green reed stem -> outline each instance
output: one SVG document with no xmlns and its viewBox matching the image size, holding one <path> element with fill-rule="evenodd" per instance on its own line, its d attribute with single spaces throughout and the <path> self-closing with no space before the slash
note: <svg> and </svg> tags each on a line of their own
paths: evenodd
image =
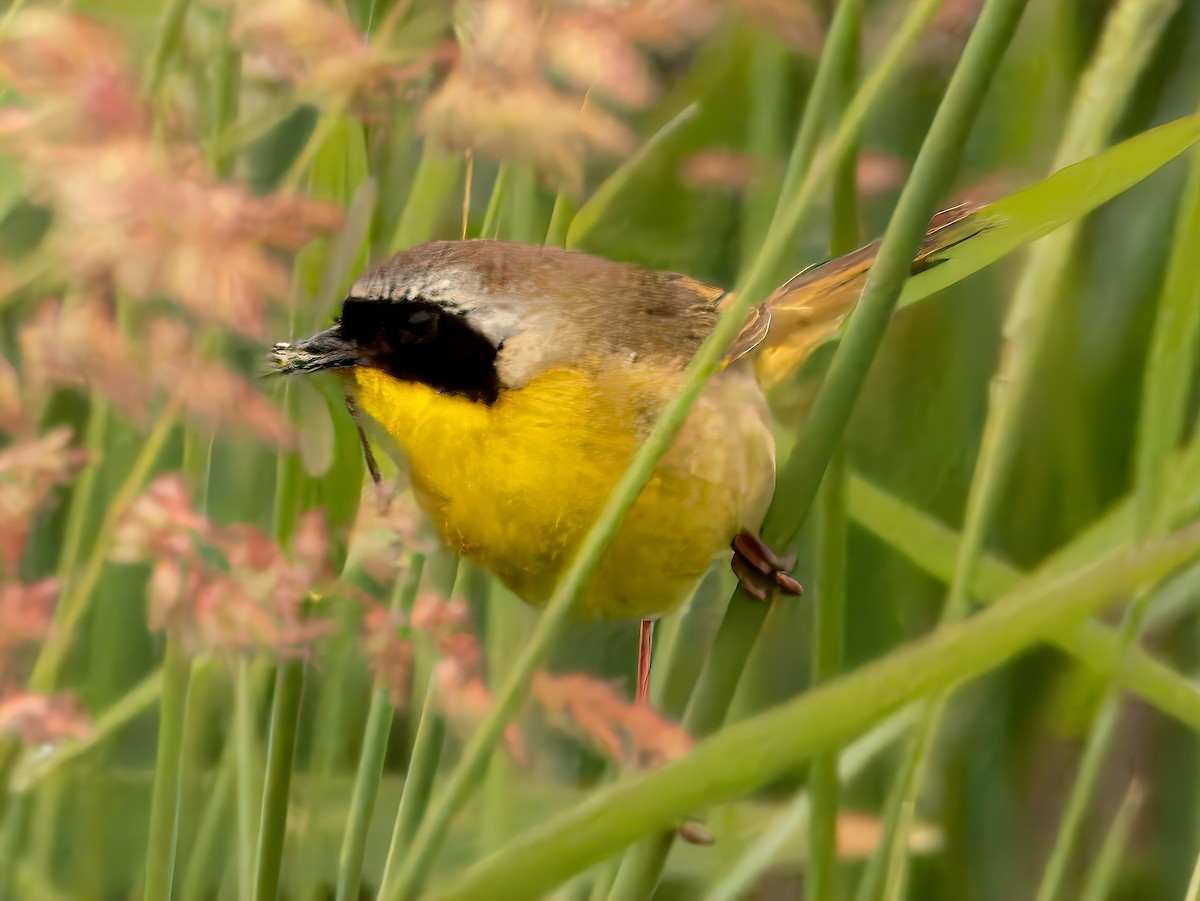
<svg viewBox="0 0 1200 901">
<path fill-rule="evenodd" d="M 427 897 L 429 901 L 463 901 L 488 895 L 498 885 L 520 897 L 537 897 L 579 872 L 602 861 L 640 837 L 668 827 L 691 812 L 738 798 L 785 774 L 792 773 L 815 754 L 842 745 L 911 701 L 979 676 L 1064 627 L 1113 603 L 1133 586 L 1156 581 L 1179 566 L 1200 557 L 1200 523 L 1176 532 L 1171 538 L 1119 551 L 1062 578 L 1029 584 L 969 620 L 940 630 L 779 706 L 729 727 L 698 744 L 687 756 L 648 773 L 635 775 L 533 828 Z"/>
<path fill-rule="evenodd" d="M 425 697 L 421 715 L 393 829 L 378 896 L 379 901 L 398 896 L 396 881 L 399 876 L 401 862 L 408 851 L 427 810 L 443 744 L 445 725 L 439 707 L 437 683 L 431 678 Z"/>
<path fill-rule="evenodd" d="M 754 263 L 739 280 L 738 292 L 764 296 L 773 288 L 783 272 L 797 235 L 812 213 L 818 198 L 834 178 L 843 159 L 853 151 L 867 116 L 896 78 L 929 22 L 945 0 L 916 0 L 909 8 L 893 39 L 888 44 L 875 67 L 865 78 L 846 109 L 830 142 L 820 154 L 816 153 L 816 142 L 827 121 L 827 112 L 838 88 L 838 79 L 853 37 L 853 10 L 844 10 L 841 2 L 830 26 L 830 34 L 789 162 L 777 210 Z M 830 53 L 838 55 L 830 59 L 828 72 L 823 75 L 819 70 Z M 806 124 L 812 107 L 812 125 Z"/>
<path fill-rule="evenodd" d="M 739 332 L 755 297 L 742 290 L 688 365 L 686 381 L 676 398 L 666 408 L 614 488 L 598 520 L 585 539 L 538 622 L 537 627 L 491 711 L 468 742 L 459 763 L 445 789 L 418 832 L 410 854 L 397 877 L 397 897 L 405 898 L 418 892 L 448 831 L 450 820 L 476 788 L 486 769 L 486 762 L 509 718 L 524 698 L 533 670 L 544 660 L 578 597 L 616 534 L 617 529 L 652 474 L 658 462 L 674 440 L 690 408 L 712 374 L 720 367 L 728 348 Z M 899 270 L 896 292 L 909 264 L 905 262 Z"/>
<path fill-rule="evenodd" d="M 11 779 L 12 788 L 18 792 L 30 790 L 43 780 L 54 774 L 65 765 L 91 752 L 134 718 L 142 713 L 160 698 L 163 684 L 163 670 L 159 666 L 94 720 L 91 732 L 86 739 L 64 741 L 44 753 L 34 754 L 26 753 L 13 772 Z"/>
<path fill-rule="evenodd" d="M 508 193 L 508 183 L 510 176 L 510 163 L 502 162 L 498 168 L 480 232 L 478 237 L 495 239 L 498 235 L 500 210 L 504 200 Z"/>
<path fill-rule="evenodd" d="M 179 645 L 179 638 L 168 632 L 165 658 L 163 664 L 163 682 L 160 703 L 160 720 L 151 804 L 146 867 L 143 893 L 147 901 L 170 898 L 175 861 L 179 819 L 180 776 L 182 771 L 184 724 L 191 670 L 190 661 Z"/>
<path fill-rule="evenodd" d="M 1184 897 L 1184 901 L 1200 901 L 1200 856 L 1198 856 L 1192 871 Z"/>
<path fill-rule="evenodd" d="M 1038 360 L 1043 357 L 1057 300 L 1066 295 L 1064 280 L 1080 224 L 1073 221 L 1032 250 L 1005 327 L 1006 346 L 993 389 L 978 458 L 968 496 L 962 540 L 941 621 L 953 622 L 966 614 L 969 592 L 991 521 L 1006 484 L 1017 444 L 1025 405 L 1035 386 Z M 1056 170 L 1101 150 L 1147 57 L 1146 28 L 1153 26 L 1156 16 L 1148 4 L 1127 0 L 1110 17 L 1098 52 L 1077 93 L 1054 165 Z M 909 750 L 910 761 L 918 764 L 904 769 L 913 775 L 905 793 L 907 801 L 898 808 L 901 816 L 911 815 L 923 781 L 923 768 L 941 721 L 945 699 L 936 699 L 930 706 Z M 903 883 L 910 821 L 893 830 L 893 844 L 876 852 L 892 860 L 886 885 L 898 895 Z"/>
<path fill-rule="evenodd" d="M 1194 378 L 1196 348 L 1200 342 L 1200 277 L 1196 275 L 1194 260 L 1196 242 L 1200 240 L 1200 153 L 1193 151 L 1187 182 L 1177 218 L 1174 241 L 1145 370 L 1135 456 L 1134 536 L 1137 541 L 1166 532 L 1172 506 L 1167 503 L 1165 476 L 1170 455 L 1184 434 L 1187 418 L 1188 386 Z M 1089 731 L 1082 756 L 1038 892 L 1036 901 L 1050 901 L 1059 895 L 1074 848 L 1120 716 L 1122 695 L 1119 683 L 1111 678 Z M 1117 641 L 1118 662 L 1124 660 L 1137 641 L 1153 594 L 1145 589 L 1131 603 L 1122 622 Z M 1146 7 L 1120 7 L 1112 14 L 1147 15 Z M 1164 20 L 1174 7 L 1174 2 L 1159 3 L 1158 15 Z M 1150 18 L 1154 37 L 1162 23 Z"/>
<path fill-rule="evenodd" d="M 560 190 L 556 195 L 544 242 L 545 246 L 562 247 L 566 246 L 567 237 L 575 211 L 574 205 L 570 198 Z"/>
<path fill-rule="evenodd" d="M 157 99 L 168 71 L 181 43 L 186 17 L 191 4 L 189 0 L 167 0 L 162 19 L 156 34 L 156 40 L 147 71 L 145 86 L 147 94 L 153 99 Z"/>
<path fill-rule="evenodd" d="M 424 242 L 431 237 L 436 226 L 438 213 L 458 182 L 463 165 L 463 158 L 459 156 L 439 156 L 427 141 L 411 183 L 411 192 L 388 246 L 388 252 L 393 253 Z"/>
<path fill-rule="evenodd" d="M 346 828 L 340 853 L 335 898 L 339 901 L 358 901 L 367 837 L 373 815 L 385 757 L 395 715 L 387 686 L 377 685 L 373 693 L 368 712 Z M 424 562 L 424 555 L 411 554 L 403 573 L 397 575 L 389 608 L 395 612 L 410 606 L 419 583 Z"/>
<path fill-rule="evenodd" d="M 104 518 L 79 576 L 69 581 L 55 612 L 55 627 L 42 645 L 29 680 L 30 691 L 48 691 L 54 687 L 60 668 L 102 573 L 113 534 L 120 519 L 142 489 L 158 459 L 175 423 L 176 399 L 160 414 L 154 428 L 147 437 L 129 472 L 107 507 Z"/>
<path fill-rule="evenodd" d="M 186 855 L 193 853 L 188 849 L 194 846 L 194 825 L 199 818 L 198 811 L 208 806 L 204 803 L 205 759 L 208 740 L 212 732 L 212 718 L 213 682 L 217 675 L 218 662 L 213 656 L 201 656 L 191 660 L 188 694 L 184 715 L 181 766 L 177 821 L 177 842 Z M 184 866 L 189 868 L 190 857 L 184 856 Z"/>
<path fill-rule="evenodd" d="M 728 591 L 724 577 L 725 573 L 714 568 L 703 579 L 691 600 L 681 613 L 669 644 L 662 645 L 661 662 L 657 666 L 651 686 L 652 707 L 670 720 L 680 720 L 684 714 L 698 675 L 703 666 L 704 653 L 710 646 L 720 620 L 721 608 Z"/>
<path fill-rule="evenodd" d="M 1135 645 L 1121 658 L 1117 631 L 1096 622 L 1082 622 L 1055 635 L 1053 642 L 1081 663 L 1101 674 L 1111 674 L 1157 709 L 1200 731 L 1200 691 L 1192 682 Z M 917 568 L 946 583 L 951 581 L 960 537 L 942 524 L 854 474 L 849 479 L 849 512 L 855 522 L 907 557 Z M 990 555 L 984 555 L 971 586 L 971 594 L 987 604 L 1014 588 L 1027 576 L 1010 564 Z M 1110 540 L 1095 548 L 1091 529 L 1044 562 L 1036 572 L 1042 576 L 1068 571 L 1075 560 L 1085 560 L 1118 547 L 1128 537 L 1114 532 Z M 1130 510 L 1131 503 L 1116 507 L 1117 513 Z M 1166 599 L 1153 610 L 1160 611 L 1166 606 Z"/>
<path fill-rule="evenodd" d="M 698 104 L 690 104 L 674 116 L 643 144 L 635 153 L 604 180 L 588 200 L 583 203 L 570 219 L 562 242 L 548 238 L 546 244 L 558 244 L 570 248 L 579 247 L 612 205 L 614 201 L 664 146 L 668 146 L 670 141 L 694 118 L 699 109 Z M 556 200 L 549 230 L 549 234 L 557 237 L 562 229 L 561 213 L 565 211 Z"/>
<path fill-rule="evenodd" d="M 763 526 L 763 538 L 774 547 L 789 547 L 809 509 L 828 460 L 836 446 L 896 302 L 934 205 L 945 189 L 989 79 L 1011 34 L 1024 3 L 1005 4 L 979 21 L 943 101 L 880 248 L 870 279 L 815 401 L 805 428 L 805 441 L 796 449 L 777 483 L 776 497 Z M 695 735 L 707 735 L 719 726 L 732 699 L 745 660 L 764 623 L 768 608 L 739 590 L 729 606 L 683 724 Z M 783 228 L 799 222 L 816 196 L 818 181 L 829 176 L 830 164 L 853 150 L 866 111 L 880 87 L 877 68 L 859 90 L 834 138 L 832 150 L 809 169 L 795 199 L 785 199 L 781 214 Z M 647 894 L 661 869 L 672 840 L 668 834 L 648 844 L 629 865 L 642 871 L 640 880 L 621 883 L 640 893 Z M 772 266 L 772 238 L 778 233 L 775 227 L 745 283 L 755 286 Z M 896 43 L 914 39 L 910 18 L 924 12 L 924 6 L 913 10 Z M 886 54 L 885 60 L 895 67 L 904 54 Z"/>
<path fill-rule="evenodd" d="M 1105 901 L 1111 894 L 1122 861 L 1126 852 L 1136 818 L 1141 809 L 1144 798 L 1142 787 L 1135 777 L 1131 782 L 1090 871 L 1082 892 L 1079 897 L 1080 901 Z"/>
<path fill-rule="evenodd" d="M 813 638 L 812 685 L 817 685 L 837 676 L 843 667 L 847 568 L 847 470 L 844 449 L 839 446 L 831 459 L 817 500 L 821 508 L 818 535 L 818 571 L 815 626 Z M 839 758 L 838 753 L 814 756 L 809 773 L 811 808 L 806 874 L 806 897 L 811 901 L 832 901 L 836 894 L 837 836 L 840 787 Z M 857 153 L 847 153 L 835 176 L 831 233 L 831 255 L 837 257 L 852 251 L 859 245 L 857 214 Z M 855 9 L 853 52 L 847 54 L 839 78 L 841 96 L 849 98 L 856 75 L 861 9 Z"/>
<path fill-rule="evenodd" d="M 230 835 L 227 820 L 235 813 L 237 781 L 236 744 L 230 741 L 224 748 L 204 811 L 197 830 L 178 895 L 179 901 L 198 901 L 216 894 L 216 884 L 225 871 L 221 863 L 236 856 L 231 853 L 237 835 Z"/>
<path fill-rule="evenodd" d="M 904 20 L 876 66 L 859 87 L 825 152 L 805 165 L 807 140 L 798 140 L 789 163 L 789 175 L 770 231 L 750 272 L 743 279 L 738 293 L 768 291 L 773 272 L 778 271 L 796 234 L 812 212 L 820 191 L 836 173 L 842 159 L 854 152 L 864 120 L 893 80 L 942 0 L 922 0 L 910 8 Z M 768 609 L 740 591 L 726 612 L 693 695 L 685 726 L 695 734 L 706 735 L 719 726 L 730 704 L 746 660 L 764 624 Z M 793 455 L 777 480 L 776 498 L 763 529 L 763 537 L 775 547 L 787 547 L 801 527 L 840 429 L 826 413 L 819 428 L 821 447 L 803 457 Z M 853 39 L 850 21 L 840 23 L 836 15 L 824 56 L 835 52 L 834 46 Z M 828 408 L 844 401 L 845 388 L 823 405 Z M 854 353 L 854 366 L 867 366 L 858 349 Z M 832 75 L 821 82 L 832 92 L 837 85 Z M 800 180 L 794 196 L 786 190 L 788 182 Z M 833 60 L 829 66 L 835 70 L 845 63 Z M 828 107 L 809 99 L 818 111 Z"/>
<path fill-rule="evenodd" d="M 841 85 L 836 75 L 843 70 L 856 34 L 854 7 L 839 3 L 790 160 L 779 207 L 756 260 L 739 281 L 736 295 L 742 300 L 766 293 L 798 231 L 813 211 L 819 193 L 835 174 L 843 157 L 854 153 L 864 120 L 892 79 L 942 0 L 925 0 L 912 8 L 881 60 L 856 93 L 824 155 L 815 157 L 815 143 Z M 721 725 L 736 690 L 744 665 L 765 621 L 769 608 L 739 589 L 730 602 L 696 687 L 683 725 L 692 735 L 707 736 Z M 776 497 L 763 528 L 763 539 L 775 547 L 787 546 L 799 529 L 850 410 L 845 410 L 840 422 L 827 414 L 806 426 L 806 446 L 811 428 L 817 434 L 816 452 L 803 459 L 796 453 L 777 481 Z M 614 889 L 631 898 L 651 894 L 675 835 L 668 833 L 648 839 L 626 855 Z M 865 356 L 858 345 L 847 357 L 841 348 L 837 358 L 852 361 L 842 367 L 839 392 L 826 401 L 824 409 L 851 402 L 844 384 L 857 366 L 865 373 L 873 352 Z M 907 254 L 897 284 L 902 284 L 913 255 Z M 818 398 L 818 406 L 831 388 L 827 379 Z M 898 253 L 894 238 L 889 253 Z M 858 327 L 860 345 L 864 326 Z"/>
<path fill-rule="evenodd" d="M 230 139 L 231 132 L 237 121 L 240 104 L 242 66 L 242 52 L 229 33 L 233 18 L 231 10 L 221 10 L 215 14 L 220 15 L 226 38 L 217 52 L 215 76 L 212 95 L 213 113 L 213 126 L 208 142 L 209 164 L 218 179 L 229 179 L 234 172 L 239 149 Z"/>
<path fill-rule="evenodd" d="M 288 814 L 292 772 L 305 672 L 303 660 L 283 660 L 277 667 L 268 741 L 264 788 L 254 866 L 254 886 L 250 901 L 277 901 Z"/>
<path fill-rule="evenodd" d="M 762 836 L 750 844 L 740 859 L 705 894 L 706 901 L 736 901 L 749 893 L 761 875 L 770 868 L 778 853 L 788 845 L 803 842 L 807 836 L 811 844 L 814 799 L 809 792 L 800 791 Z M 909 730 L 915 721 L 915 710 L 907 708 L 885 720 L 844 749 L 836 761 L 836 777 L 843 783 L 850 782 Z M 806 884 L 812 885 L 812 878 L 809 874 Z"/>
<path fill-rule="evenodd" d="M 237 838 L 235 845 L 236 874 L 239 898 L 252 898 L 254 889 L 254 851 L 259 819 L 257 813 L 260 803 L 260 787 L 258 775 L 261 771 L 256 738 L 255 715 L 259 662 L 254 665 L 244 659 L 239 659 L 235 675 L 234 694 L 233 737 L 235 747 Z"/>
<path fill-rule="evenodd" d="M 820 509 L 816 625 L 813 638 L 812 684 L 818 685 L 838 675 L 842 669 L 846 588 L 846 533 L 847 525 L 845 489 L 846 475 L 844 453 L 838 451 L 830 462 L 819 499 Z M 836 893 L 835 886 L 839 792 L 838 754 L 834 753 L 815 756 L 810 767 L 811 823 L 809 834 L 806 876 L 806 897 L 812 901 L 832 901 Z"/>
<path fill-rule="evenodd" d="M 522 620 L 518 611 L 513 609 L 522 602 L 496 578 L 487 583 L 487 596 L 485 601 L 487 609 L 486 652 L 488 685 L 494 692 L 499 690 L 520 650 L 522 639 Z M 484 789 L 480 829 L 481 845 L 484 849 L 493 849 L 503 843 L 511 833 L 514 806 L 518 803 L 514 795 L 515 766 L 507 753 L 493 754 L 488 766 Z"/>
</svg>

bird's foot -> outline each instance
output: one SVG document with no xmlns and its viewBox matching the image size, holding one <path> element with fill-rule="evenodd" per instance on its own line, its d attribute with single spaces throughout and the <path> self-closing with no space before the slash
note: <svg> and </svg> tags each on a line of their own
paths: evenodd
<svg viewBox="0 0 1200 901">
<path fill-rule="evenodd" d="M 769 601 L 778 593 L 800 597 L 804 592 L 803 587 L 788 573 L 795 564 L 795 554 L 782 559 L 756 535 L 742 531 L 732 541 L 733 555 L 731 566 L 742 588 L 758 600 Z"/>
</svg>

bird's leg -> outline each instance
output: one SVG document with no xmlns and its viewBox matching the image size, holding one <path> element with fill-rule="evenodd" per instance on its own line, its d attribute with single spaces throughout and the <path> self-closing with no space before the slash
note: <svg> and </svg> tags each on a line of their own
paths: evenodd
<svg viewBox="0 0 1200 901">
<path fill-rule="evenodd" d="M 803 587 L 788 573 L 795 563 L 795 555 L 781 558 L 757 536 L 743 530 L 732 541 L 733 555 L 731 566 L 741 585 L 748 593 L 760 600 L 767 601 L 777 593 L 798 596 L 803 595 Z"/>
<path fill-rule="evenodd" d="M 654 621 L 646 619 L 641 622 L 639 641 L 639 649 L 635 703 L 640 704 L 648 703 L 650 679 L 652 643 L 653 639 Z"/>
</svg>

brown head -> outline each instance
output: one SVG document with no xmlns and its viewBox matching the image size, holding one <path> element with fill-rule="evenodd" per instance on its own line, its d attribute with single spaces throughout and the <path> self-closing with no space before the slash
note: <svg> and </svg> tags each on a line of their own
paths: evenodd
<svg viewBox="0 0 1200 901">
<path fill-rule="evenodd" d="M 554 365 L 590 366 L 639 362 L 672 367 L 684 366 L 716 322 L 721 291 L 681 275 L 655 272 L 573 251 L 509 242 L 474 240 L 431 242 L 400 253 L 360 276 L 348 294 L 338 324 L 301 342 L 276 344 L 273 359 L 281 372 L 305 372 L 328 368 L 377 367 L 400 379 L 420 381 L 488 404 L 495 400 L 502 388 L 518 388 Z"/>
</svg>

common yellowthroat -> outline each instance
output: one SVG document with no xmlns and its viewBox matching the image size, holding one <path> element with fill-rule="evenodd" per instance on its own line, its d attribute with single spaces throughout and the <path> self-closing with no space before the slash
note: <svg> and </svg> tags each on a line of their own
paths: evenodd
<svg viewBox="0 0 1200 901">
<path fill-rule="evenodd" d="M 434 241 L 400 253 L 358 277 L 345 300 L 338 324 L 301 342 L 276 344 L 273 358 L 281 371 L 352 370 L 360 405 L 396 439 L 408 456 L 415 494 L 448 546 L 475 559 L 531 604 L 544 603 L 637 447 L 682 383 L 685 367 L 731 298 L 725 291 L 683 275 L 657 272 L 572 251 L 500 241 Z M 679 436 L 627 517 L 578 607 L 586 616 L 649 620 L 682 605 L 716 557 L 733 545 L 738 576 L 757 594 L 797 588 L 780 560 L 754 538 L 773 491 L 775 467 L 771 417 L 762 389 L 792 372 L 811 350 L 830 337 L 853 306 L 876 251 L 872 245 L 799 274 L 752 312 L 722 371 L 709 380 Z M 931 255 L 962 238 L 963 209 L 935 218 L 915 265 L 927 265 Z"/>
</svg>

